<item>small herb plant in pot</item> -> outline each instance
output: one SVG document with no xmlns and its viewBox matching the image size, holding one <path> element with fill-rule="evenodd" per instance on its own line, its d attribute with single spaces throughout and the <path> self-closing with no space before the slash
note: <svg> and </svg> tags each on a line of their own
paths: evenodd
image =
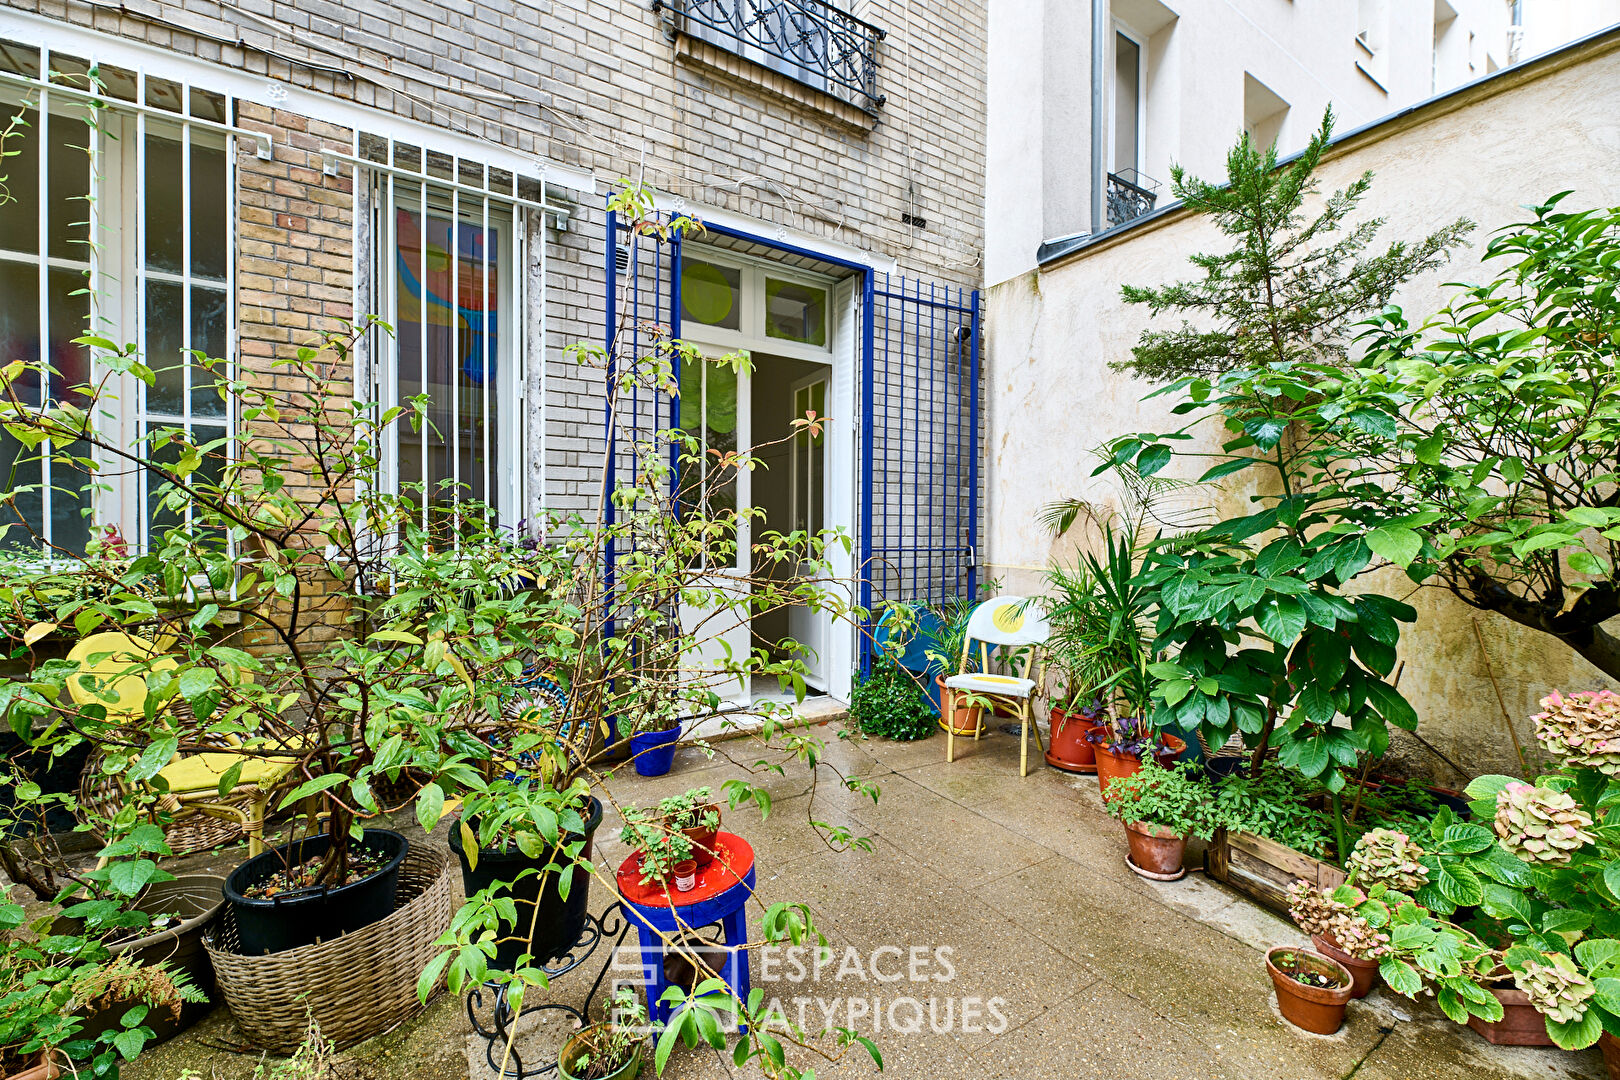
<svg viewBox="0 0 1620 1080">
<path fill-rule="evenodd" d="M 620 838 L 622 842 L 640 854 L 641 883 L 646 884 L 661 882 L 670 883 L 677 865 L 688 860 L 694 860 L 694 846 L 685 832 L 672 829 L 661 815 L 636 807 L 628 807 L 623 811 L 624 823 Z"/>
<path fill-rule="evenodd" d="M 646 1011 L 633 990 L 626 987 L 615 992 L 608 1020 L 585 1028 L 570 1038 L 559 1053 L 559 1072 L 563 1080 L 634 1080 L 642 1070 L 645 1039 L 649 1031 Z"/>
<path fill-rule="evenodd" d="M 1141 876 L 1155 880 L 1176 880 L 1184 875 L 1183 858 L 1186 841 L 1192 836 L 1207 841 L 1225 824 L 1215 802 L 1210 782 L 1190 765 L 1184 763 L 1166 769 L 1150 758 L 1136 775 L 1115 780 L 1110 792 L 1110 807 L 1124 825 L 1130 849 L 1127 865 Z"/>
<path fill-rule="evenodd" d="M 672 769 L 676 747 L 681 735 L 681 716 L 673 701 L 664 701 L 648 707 L 629 739 L 633 764 L 638 775 L 645 777 L 665 776 Z"/>
<path fill-rule="evenodd" d="M 1286 946 L 1271 948 L 1266 955 L 1266 967 L 1275 987 L 1280 1011 L 1287 1021 L 1307 1031 L 1324 1035 L 1335 1034 L 1342 1025 L 1346 1007 L 1351 998 L 1353 983 L 1350 973 L 1337 961 L 1310 950 Z"/>
<path fill-rule="evenodd" d="M 715 857 L 715 846 L 721 819 L 720 806 L 712 800 L 712 789 L 704 786 L 661 800 L 657 806 L 664 825 L 670 831 L 683 833 L 690 844 L 693 858 L 699 867 L 708 865 Z"/>
</svg>

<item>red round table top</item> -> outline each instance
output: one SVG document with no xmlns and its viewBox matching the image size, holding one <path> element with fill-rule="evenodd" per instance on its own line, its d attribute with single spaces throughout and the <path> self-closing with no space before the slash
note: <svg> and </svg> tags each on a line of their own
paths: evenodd
<svg viewBox="0 0 1620 1080">
<path fill-rule="evenodd" d="M 641 852 L 632 853 L 619 867 L 616 877 L 618 889 L 625 900 L 643 907 L 684 907 L 712 899 L 742 882 L 753 869 L 754 854 L 750 845 L 737 835 L 722 831 L 717 834 L 715 845 L 716 856 L 709 864 L 698 869 L 694 889 L 684 893 L 675 891 L 673 879 L 641 883 Z"/>
</svg>

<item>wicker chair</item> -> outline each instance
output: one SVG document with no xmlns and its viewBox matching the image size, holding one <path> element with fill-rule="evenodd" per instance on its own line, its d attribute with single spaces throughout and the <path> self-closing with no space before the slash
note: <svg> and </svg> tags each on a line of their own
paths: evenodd
<svg viewBox="0 0 1620 1080">
<path fill-rule="evenodd" d="M 238 752 L 242 744 L 232 739 L 215 750 L 191 753 L 175 758 L 156 775 L 162 783 L 138 783 L 158 796 L 152 811 L 156 820 L 167 816 L 165 839 L 176 856 L 212 849 L 246 838 L 253 855 L 263 850 L 263 829 L 273 795 L 295 782 L 293 758 L 251 756 Z M 109 721 L 143 715 L 146 695 L 144 671 L 175 668 L 175 660 L 160 654 L 151 644 L 118 632 L 106 632 L 82 639 L 68 655 L 81 669 L 67 681 L 70 695 L 77 705 L 100 704 L 106 708 Z M 99 819 L 115 816 L 135 793 L 125 776 L 103 771 L 104 753 L 90 756 L 81 774 L 79 793 L 81 808 Z M 242 768 L 234 786 L 222 797 L 219 792 L 220 779 L 239 762 Z M 174 707 L 177 715 L 186 708 L 181 702 Z"/>
</svg>

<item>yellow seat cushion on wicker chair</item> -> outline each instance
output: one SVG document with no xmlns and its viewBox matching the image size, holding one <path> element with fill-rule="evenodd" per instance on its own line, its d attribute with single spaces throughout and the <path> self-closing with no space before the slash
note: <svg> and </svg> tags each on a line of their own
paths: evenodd
<svg viewBox="0 0 1620 1080">
<path fill-rule="evenodd" d="M 170 763 L 158 773 L 171 794 L 183 794 L 217 789 L 220 780 L 231 767 L 241 761 L 242 767 L 236 786 L 254 785 L 266 790 L 273 787 L 296 765 L 292 758 L 256 758 L 229 752 L 206 752 L 188 756 Z"/>
<path fill-rule="evenodd" d="M 146 696 L 145 671 L 173 670 L 177 665 L 173 658 L 162 654 L 153 644 L 121 632 L 101 632 L 81 639 L 68 654 L 68 659 L 79 665 L 79 670 L 67 679 L 68 691 L 77 705 L 101 704 L 110 715 L 136 716 L 143 712 Z M 96 661 L 91 662 L 91 656 L 100 656 Z"/>
</svg>

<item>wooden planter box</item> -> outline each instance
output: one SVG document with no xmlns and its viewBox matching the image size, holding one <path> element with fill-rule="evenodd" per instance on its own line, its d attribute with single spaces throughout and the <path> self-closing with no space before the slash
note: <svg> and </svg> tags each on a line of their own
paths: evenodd
<svg viewBox="0 0 1620 1080">
<path fill-rule="evenodd" d="M 1206 860 L 1208 874 L 1267 907 L 1286 915 L 1288 911 L 1286 889 L 1296 880 L 1302 879 L 1320 888 L 1331 889 L 1345 883 L 1347 874 L 1339 867 L 1304 854 L 1276 842 L 1243 832 L 1233 833 L 1221 829 L 1210 846 Z"/>
</svg>

